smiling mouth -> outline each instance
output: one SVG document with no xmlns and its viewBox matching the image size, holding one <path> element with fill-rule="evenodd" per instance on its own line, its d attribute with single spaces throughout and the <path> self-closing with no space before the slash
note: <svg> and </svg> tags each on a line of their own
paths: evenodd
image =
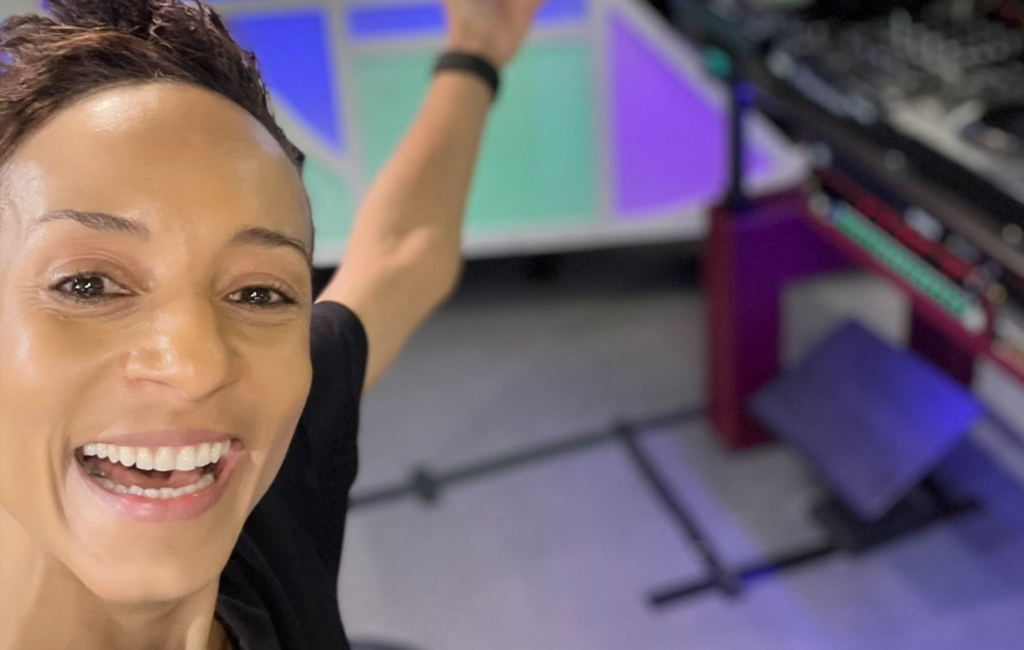
<svg viewBox="0 0 1024 650">
<path fill-rule="evenodd" d="M 75 450 L 75 458 L 89 478 L 108 491 L 120 495 L 129 495 L 156 500 L 176 499 L 203 492 L 215 484 L 223 472 L 225 456 L 231 448 L 231 440 L 190 446 L 156 448 L 110 445 L 101 443 L 87 444 Z"/>
</svg>

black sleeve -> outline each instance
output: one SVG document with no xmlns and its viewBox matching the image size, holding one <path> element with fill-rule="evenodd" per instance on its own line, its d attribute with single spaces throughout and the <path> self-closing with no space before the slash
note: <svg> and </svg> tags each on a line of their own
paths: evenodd
<svg viewBox="0 0 1024 650">
<path fill-rule="evenodd" d="M 358 469 L 357 440 L 359 412 L 367 365 L 368 343 L 362 323 L 350 309 L 338 303 L 321 301 L 313 307 L 310 348 L 313 372 L 310 393 L 286 459 L 272 489 L 289 502 L 299 520 L 312 536 L 327 570 L 334 576 L 339 570 L 348 497 Z"/>
<path fill-rule="evenodd" d="M 346 306 L 333 302 L 321 302 L 314 305 L 311 326 L 311 356 L 313 373 L 311 390 L 302 417 L 305 433 L 309 438 L 318 472 L 325 479 L 338 476 L 347 483 L 346 492 L 355 478 L 357 467 L 356 439 L 359 421 L 359 412 L 367 367 L 368 349 L 367 337 L 360 319 Z"/>
</svg>

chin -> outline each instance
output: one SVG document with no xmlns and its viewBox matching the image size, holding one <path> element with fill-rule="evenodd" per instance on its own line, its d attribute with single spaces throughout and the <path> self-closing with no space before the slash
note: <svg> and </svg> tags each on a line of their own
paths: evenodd
<svg viewBox="0 0 1024 650">
<path fill-rule="evenodd" d="M 176 602 L 200 592 L 209 587 L 218 575 L 217 571 L 203 571 L 201 567 L 177 566 L 169 563 L 158 570 L 153 570 L 152 566 L 131 566 L 119 567 L 111 571 L 88 571 L 86 575 L 76 572 L 83 583 L 100 601 L 128 606 Z"/>
<path fill-rule="evenodd" d="M 225 530 L 218 539 L 205 544 L 196 539 L 171 540 L 171 545 L 158 544 L 145 548 L 142 543 L 132 544 L 130 540 L 104 544 L 98 550 L 95 546 L 75 552 L 67 561 L 68 568 L 82 584 L 101 601 L 128 605 L 135 604 L 174 602 L 195 594 L 216 583 L 226 563 L 235 539 Z"/>
</svg>

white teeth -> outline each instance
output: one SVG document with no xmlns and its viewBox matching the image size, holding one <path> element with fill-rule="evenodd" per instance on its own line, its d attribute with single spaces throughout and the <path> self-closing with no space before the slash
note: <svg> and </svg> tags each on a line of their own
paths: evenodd
<svg viewBox="0 0 1024 650">
<path fill-rule="evenodd" d="M 115 483 L 105 478 L 94 478 L 94 480 L 106 489 L 117 494 L 127 494 L 155 500 L 166 500 L 189 495 L 208 487 L 215 482 L 213 475 L 207 474 L 195 483 L 175 489 L 170 488 L 150 489 L 143 489 L 137 486 L 126 487 Z"/>
<path fill-rule="evenodd" d="M 196 468 L 196 451 L 195 447 L 190 446 L 181 448 L 176 456 L 175 469 L 181 471 L 190 471 Z"/>
<path fill-rule="evenodd" d="M 136 467 L 141 470 L 172 471 L 170 470 L 189 471 L 218 462 L 231 448 L 231 441 L 222 441 L 213 443 L 202 443 L 197 445 L 178 447 L 160 447 L 155 449 L 144 447 L 118 446 L 102 443 L 92 443 L 82 446 L 83 457 L 95 457 L 109 460 L 127 467 Z"/>
<path fill-rule="evenodd" d="M 153 453 L 147 448 L 138 448 L 136 458 L 136 467 L 141 470 L 152 470 L 154 465 L 153 462 Z"/>
<path fill-rule="evenodd" d="M 161 471 L 169 471 L 175 469 L 175 453 L 170 447 L 160 447 L 157 452 L 154 458 L 154 469 Z"/>
<path fill-rule="evenodd" d="M 231 440 L 178 447 L 160 447 L 155 449 L 144 447 L 121 446 L 103 443 L 91 443 L 81 446 L 83 457 L 107 459 L 127 467 L 135 467 L 141 470 L 155 470 L 165 472 L 174 470 L 188 472 L 216 463 L 231 450 Z M 200 473 L 195 483 L 178 488 L 145 488 L 135 485 L 128 486 L 114 482 L 102 472 L 86 466 L 91 478 L 110 492 L 121 495 L 128 495 L 156 500 L 165 500 L 179 498 L 193 494 L 214 484 L 216 480 L 214 472 Z"/>
<path fill-rule="evenodd" d="M 135 465 L 136 461 L 136 449 L 132 447 L 122 446 L 119 452 L 119 462 L 126 467 L 131 467 Z"/>
<path fill-rule="evenodd" d="M 202 443 L 197 447 L 196 464 L 198 466 L 204 466 L 210 464 L 210 451 L 211 445 L 208 443 Z"/>
</svg>

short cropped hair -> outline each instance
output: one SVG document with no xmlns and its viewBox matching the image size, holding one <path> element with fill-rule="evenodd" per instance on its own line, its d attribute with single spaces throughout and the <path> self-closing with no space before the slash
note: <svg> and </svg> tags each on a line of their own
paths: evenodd
<svg viewBox="0 0 1024 650">
<path fill-rule="evenodd" d="M 241 48 L 230 35 L 220 17 L 205 3 L 179 0 L 51 0 L 47 3 L 50 16 L 30 15 L 12 17 L 0 24 L 0 168 L 5 164 L 19 145 L 36 129 L 65 106 L 90 93 L 117 85 L 157 81 L 168 81 L 189 84 L 216 92 L 245 109 L 265 126 L 301 172 L 305 156 L 288 139 L 270 111 L 268 90 L 261 78 L 254 55 Z"/>
</svg>

